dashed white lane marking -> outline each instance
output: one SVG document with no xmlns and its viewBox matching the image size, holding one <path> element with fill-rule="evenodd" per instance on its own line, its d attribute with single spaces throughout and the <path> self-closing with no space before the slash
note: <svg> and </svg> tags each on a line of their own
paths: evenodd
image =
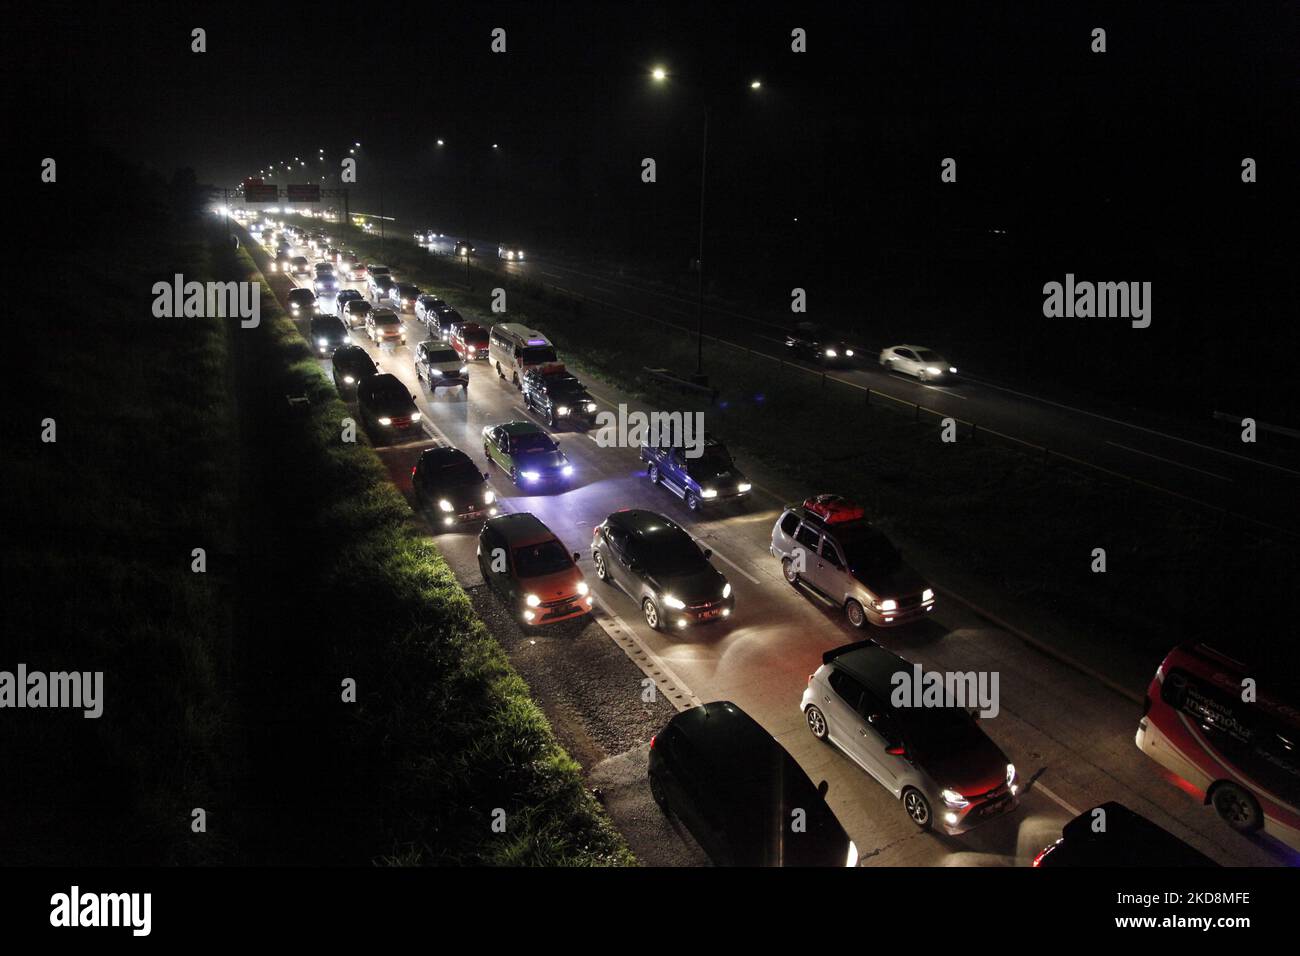
<svg viewBox="0 0 1300 956">
<path fill-rule="evenodd" d="M 1172 465 L 1197 472 L 1204 475 L 1223 481 L 1231 483 L 1233 479 L 1203 470 L 1187 464 L 1163 457 L 1138 449 L 1115 442 L 1107 440 L 1107 444 Z"/>
<path fill-rule="evenodd" d="M 712 551 L 712 556 L 716 557 L 735 569 L 753 584 L 758 585 L 762 583 L 759 579 L 752 575 L 737 563 L 728 558 L 715 548 Z"/>
<path fill-rule="evenodd" d="M 1031 789 L 1042 793 L 1054 802 L 1060 806 L 1073 817 L 1079 816 L 1082 811 L 1072 805 L 1056 794 L 1045 785 L 1040 782 L 1036 781 L 1032 784 Z"/>
</svg>

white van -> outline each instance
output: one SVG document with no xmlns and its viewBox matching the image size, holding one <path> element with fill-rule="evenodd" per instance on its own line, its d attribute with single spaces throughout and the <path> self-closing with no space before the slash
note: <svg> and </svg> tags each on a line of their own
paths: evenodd
<svg viewBox="0 0 1300 956">
<path fill-rule="evenodd" d="M 491 328 L 489 338 L 489 360 L 501 378 L 509 378 L 517 388 L 521 387 L 522 376 L 530 368 L 552 366 L 563 369 L 553 344 L 540 332 L 518 323 L 496 323 Z"/>
</svg>

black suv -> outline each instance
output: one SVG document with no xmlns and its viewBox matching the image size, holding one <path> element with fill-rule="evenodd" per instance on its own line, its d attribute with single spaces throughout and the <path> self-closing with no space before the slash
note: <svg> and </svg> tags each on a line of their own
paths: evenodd
<svg viewBox="0 0 1300 956">
<path fill-rule="evenodd" d="M 415 398 L 393 374 L 382 373 L 368 378 L 360 382 L 357 390 L 358 406 L 363 425 L 371 435 L 386 438 L 415 438 L 423 434 L 420 422 L 422 416 L 415 403 Z"/>
<path fill-rule="evenodd" d="M 640 605 L 647 624 L 657 630 L 730 617 L 735 603 L 730 584 L 710 563 L 711 550 L 702 548 L 677 524 L 664 516 L 646 510 L 623 510 L 614 513 L 594 529 L 592 552 L 596 573 L 600 580 L 620 587 Z"/>
<path fill-rule="evenodd" d="M 594 424 L 597 411 L 596 402 L 577 378 L 563 370 L 546 372 L 542 366 L 527 370 L 522 379 L 522 397 L 525 408 L 538 412 L 553 429 L 567 423 L 589 428 Z"/>
<path fill-rule="evenodd" d="M 432 511 L 432 520 L 446 528 L 458 522 L 485 518 L 496 515 L 495 496 L 487 483 L 487 474 L 480 471 L 466 453 L 453 447 L 437 447 L 423 451 L 412 471 L 412 485 L 418 511 Z"/>
<path fill-rule="evenodd" d="M 326 315 L 316 315 L 311 319 L 309 336 L 312 345 L 319 356 L 331 355 L 339 348 L 349 342 L 348 331 L 342 320 L 334 316 Z"/>
<path fill-rule="evenodd" d="M 704 704 L 679 713 L 649 742 L 648 775 L 651 794 L 660 808 L 677 816 L 717 866 L 857 866 L 857 849 L 825 801 L 826 784 L 815 785 L 791 755 L 773 737 L 737 705 L 723 701 Z M 796 810 L 802 810 L 805 827 L 798 829 L 791 825 Z"/>
<path fill-rule="evenodd" d="M 332 363 L 333 380 L 341 396 L 355 395 L 360 383 L 372 376 L 379 374 L 379 370 L 365 349 L 354 345 L 349 344 L 341 347 L 334 352 Z"/>
<path fill-rule="evenodd" d="M 316 293 L 311 289 L 303 287 L 298 287 L 289 291 L 287 300 L 291 314 L 296 317 L 303 314 L 310 315 L 315 312 L 317 303 Z"/>
</svg>

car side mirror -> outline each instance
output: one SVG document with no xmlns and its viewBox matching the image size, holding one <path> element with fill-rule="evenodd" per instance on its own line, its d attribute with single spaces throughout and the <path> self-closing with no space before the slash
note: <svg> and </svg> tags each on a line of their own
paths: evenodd
<svg viewBox="0 0 1300 956">
<path fill-rule="evenodd" d="M 414 403 L 416 400 L 416 396 L 412 393 L 410 396 L 411 399 Z"/>
<path fill-rule="evenodd" d="M 829 785 L 827 780 L 823 779 L 817 786 L 817 792 L 820 797 L 825 798 L 829 789 Z"/>
<path fill-rule="evenodd" d="M 482 473 L 484 481 L 490 480 L 489 479 L 489 473 L 485 472 Z"/>
<path fill-rule="evenodd" d="M 708 548 L 703 548 L 703 556 L 707 559 L 711 558 L 712 554 L 713 554 L 712 549 Z"/>
</svg>

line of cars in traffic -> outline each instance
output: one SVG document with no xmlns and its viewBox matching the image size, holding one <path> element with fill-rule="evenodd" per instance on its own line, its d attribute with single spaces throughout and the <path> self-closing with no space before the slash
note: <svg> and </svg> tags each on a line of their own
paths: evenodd
<svg viewBox="0 0 1300 956">
<path fill-rule="evenodd" d="M 912 707 L 895 705 L 890 693 L 891 675 L 912 670 L 911 663 L 869 640 L 828 651 L 809 678 L 798 707 L 812 737 L 834 745 L 897 799 L 913 824 L 957 834 L 1016 809 L 1021 787 L 1014 764 L 984 732 L 977 715 L 960 706 Z M 782 746 L 731 702 L 715 702 L 679 714 L 650 742 L 649 785 L 656 803 L 677 815 L 716 862 L 857 863 L 857 851 L 825 804 L 826 786 L 815 787 Z M 415 504 L 439 528 L 479 522 L 477 560 L 484 580 L 526 627 L 546 626 L 590 615 L 595 597 L 573 552 L 534 514 L 504 513 L 488 481 L 495 467 L 523 489 L 569 484 L 576 469 L 549 433 L 531 420 L 486 425 L 482 431 L 485 472 L 460 448 L 438 447 L 423 450 L 411 473 Z M 365 350 L 345 341 L 352 312 L 365 312 L 369 327 L 375 311 L 411 311 L 430 336 L 415 348 L 415 374 L 435 392 L 441 386 L 468 388 L 468 365 L 481 361 L 520 390 L 526 408 L 554 427 L 591 428 L 597 403 L 563 364 L 546 336 L 518 323 L 498 323 L 486 329 L 464 320 L 436 296 L 392 279 L 388 269 L 354 261 L 351 273 L 368 275 L 367 296 L 337 294 L 334 334 L 343 326 L 344 344 L 333 347 L 333 376 L 342 396 L 356 398 L 363 423 L 372 434 L 422 434 L 417 402 L 396 377 L 382 373 Z M 770 548 L 788 584 L 830 600 L 856 628 L 905 626 L 932 614 L 936 592 L 855 503 L 833 495 L 817 495 L 784 507 L 772 530 Z M 626 594 L 639 608 L 648 626 L 661 631 L 726 620 L 737 613 L 732 584 L 711 563 L 712 554 L 670 517 L 631 507 L 614 512 L 594 528 L 590 553 L 597 580 Z M 639 449 L 649 481 L 679 496 L 691 511 L 715 503 L 744 503 L 752 487 L 720 441 L 708 436 L 701 455 L 648 444 Z M 1121 805 L 1112 806 L 1128 831 L 1150 839 L 1101 840 L 1075 820 L 1033 865 L 1151 865 L 1160 855 L 1197 865 L 1195 851 Z M 795 837 L 783 826 L 792 804 L 804 808 L 815 822 Z M 302 316 L 320 304 L 297 289 L 289 295 Z M 934 360 L 913 349 L 916 361 Z M 397 344 L 370 335 L 376 345 Z M 374 309 L 383 300 L 397 309 Z M 323 355 L 337 337 L 318 347 Z"/>
</svg>

